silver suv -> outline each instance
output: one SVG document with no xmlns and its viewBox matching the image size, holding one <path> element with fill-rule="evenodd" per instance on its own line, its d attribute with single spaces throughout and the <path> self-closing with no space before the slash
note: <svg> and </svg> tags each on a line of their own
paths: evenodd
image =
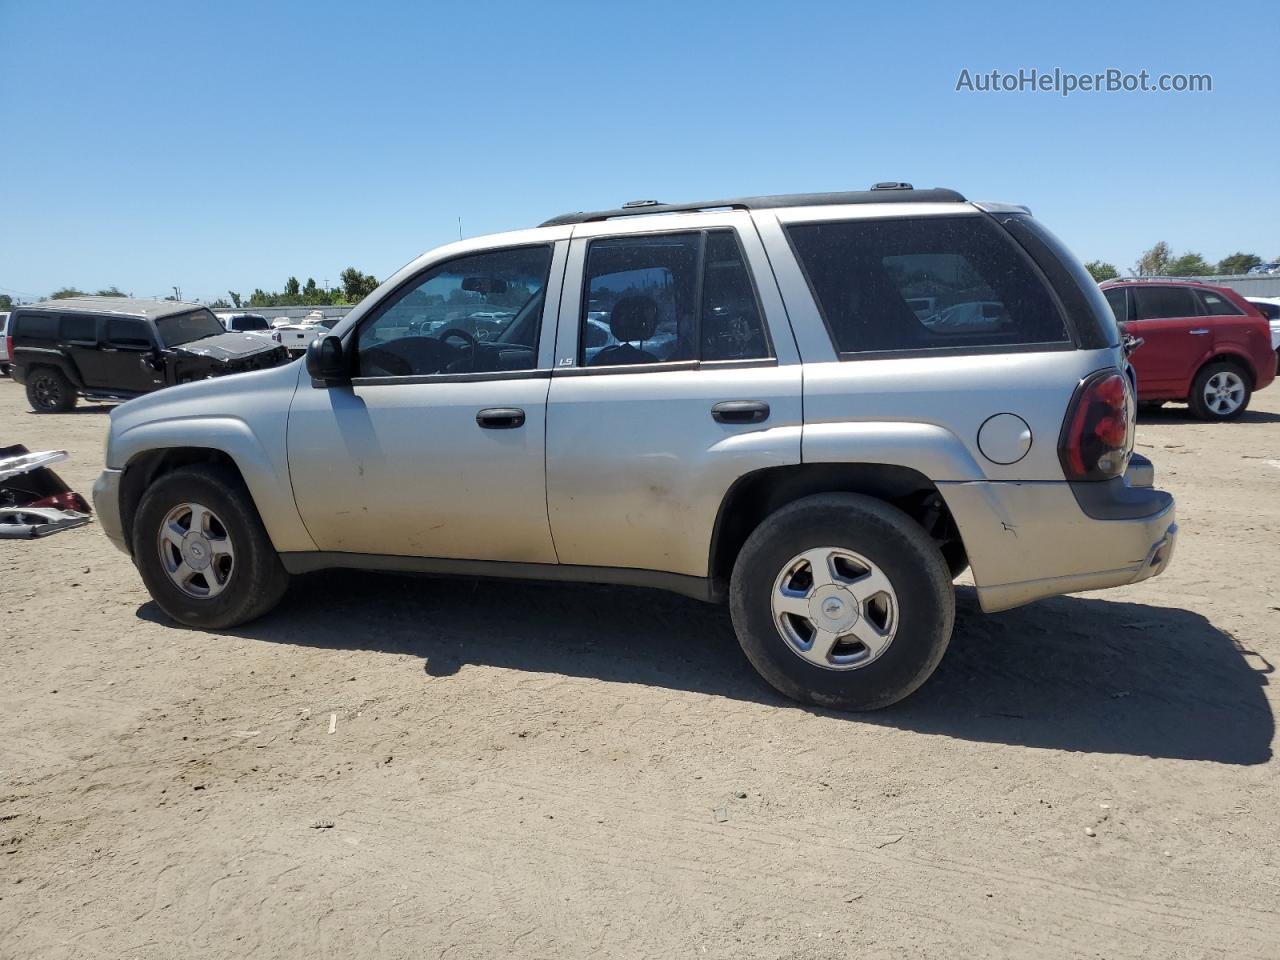
<svg viewBox="0 0 1280 960">
<path fill-rule="evenodd" d="M 291 574 L 333 567 L 644 585 L 728 604 L 743 651 L 768 682 L 791 698 L 841 709 L 881 708 L 916 690 L 942 659 L 954 625 L 954 578 L 969 566 L 982 608 L 993 612 L 1056 594 L 1129 584 L 1163 571 L 1177 536 L 1172 496 L 1152 488 L 1152 465 L 1133 453 L 1135 395 L 1120 336 L 1105 299 L 1074 257 L 1021 206 L 968 202 L 955 191 L 888 184 L 863 192 L 658 204 L 560 216 L 532 229 L 457 242 L 428 253 L 401 269 L 309 349 L 305 363 L 170 388 L 113 410 L 105 470 L 93 491 L 104 531 L 131 556 L 156 603 L 178 622 L 223 628 L 263 615 L 280 600 Z"/>
</svg>

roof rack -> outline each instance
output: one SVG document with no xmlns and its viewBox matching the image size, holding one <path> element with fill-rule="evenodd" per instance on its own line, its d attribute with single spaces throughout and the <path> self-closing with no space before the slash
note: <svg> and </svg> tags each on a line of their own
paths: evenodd
<svg viewBox="0 0 1280 960">
<path fill-rule="evenodd" d="M 571 212 L 544 221 L 540 227 L 595 222 L 624 217 L 682 212 L 692 212 L 727 209 L 747 210 L 792 207 L 877 203 L 928 202 L 956 203 L 965 202 L 965 196 L 948 188 L 914 189 L 911 184 L 899 182 L 882 182 L 865 191 L 777 195 L 716 200 L 690 203 L 664 203 L 654 200 L 631 201 L 616 209 L 592 212 Z"/>
<path fill-rule="evenodd" d="M 1209 285 L 1207 281 L 1213 277 L 1171 276 L 1142 276 L 1138 277 L 1122 277 L 1112 278 L 1107 282 L 1116 283 L 1120 282 L 1127 283 L 1197 283 Z"/>
</svg>

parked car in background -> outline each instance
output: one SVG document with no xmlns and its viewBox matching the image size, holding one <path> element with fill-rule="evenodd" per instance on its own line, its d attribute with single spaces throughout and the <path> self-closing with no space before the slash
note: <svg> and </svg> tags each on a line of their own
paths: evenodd
<svg viewBox="0 0 1280 960">
<path fill-rule="evenodd" d="M 876 709 L 907 696 L 930 676 L 947 648 L 955 616 L 954 576 L 971 567 L 979 603 L 992 612 L 1058 594 L 1129 584 L 1158 574 L 1169 564 L 1177 534 L 1172 496 L 1152 487 L 1153 466 L 1134 452 L 1134 399 L 1116 321 L 1081 264 L 1022 207 L 969 203 L 956 192 L 895 185 L 858 193 L 752 198 L 563 215 L 533 229 L 451 243 L 410 263 L 308 349 L 307 363 L 175 388 L 113 412 L 104 472 L 93 489 L 102 530 L 132 558 L 157 605 L 175 620 L 207 629 L 229 628 L 271 610 L 292 574 L 329 567 L 635 584 L 727 603 L 743 652 L 765 679 L 788 696 L 827 708 Z M 455 327 L 430 328 L 453 303 L 499 293 L 512 316 L 488 341 Z M 917 312 L 929 299 L 964 322 L 926 324 Z"/>
<path fill-rule="evenodd" d="M 40 302 L 15 308 L 10 319 L 13 378 L 25 385 L 29 404 L 39 414 L 71 410 L 80 396 L 93 401 L 123 401 L 176 384 L 275 366 L 288 360 L 287 351 L 261 336 L 227 332 L 208 307 L 177 301 L 88 297 Z"/>
<path fill-rule="evenodd" d="M 1280 374 L 1280 297 L 1272 298 L 1260 298 L 1253 297 L 1247 298 L 1248 302 L 1258 309 L 1268 321 L 1271 331 L 1272 345 L 1277 355 L 1277 373 Z"/>
<path fill-rule="evenodd" d="M 8 337 L 7 327 L 10 314 L 7 312 L 0 312 L 0 375 L 8 376 L 9 370 L 10 345 Z"/>
<path fill-rule="evenodd" d="M 1141 279 L 1109 280 L 1100 285 L 1117 320 L 1143 343 L 1130 358 L 1137 378 L 1138 401 L 1155 404 L 1171 400 L 1187 402 L 1195 416 L 1208 420 L 1229 420 L 1241 416 L 1247 408 L 1253 392 L 1271 385 L 1278 371 L 1269 326 L 1260 312 L 1232 289 L 1194 281 Z"/>
<path fill-rule="evenodd" d="M 1247 275 L 1271 275 L 1280 274 L 1280 261 L 1257 265 L 1251 268 L 1247 271 Z"/>
<path fill-rule="evenodd" d="M 250 332 L 254 333 L 270 331 L 271 325 L 265 317 L 259 314 L 247 313 L 217 312 L 216 315 L 226 329 L 231 332 Z"/>
</svg>

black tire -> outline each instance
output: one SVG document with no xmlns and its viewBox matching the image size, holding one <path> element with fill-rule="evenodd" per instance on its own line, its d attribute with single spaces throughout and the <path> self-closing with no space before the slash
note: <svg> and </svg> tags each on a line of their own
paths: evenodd
<svg viewBox="0 0 1280 960">
<path fill-rule="evenodd" d="M 152 598 L 169 617 L 188 626 L 217 629 L 232 627 L 264 615 L 280 601 L 290 579 L 270 541 L 252 499 L 239 477 L 225 468 L 211 465 L 186 467 L 163 475 L 146 490 L 135 516 L 131 533 L 134 561 Z M 171 580 L 162 563 L 158 539 L 162 522 L 172 509 L 186 502 L 199 503 L 214 512 L 234 546 L 234 561 L 222 591 L 209 599 L 189 596 Z"/>
<path fill-rule="evenodd" d="M 25 383 L 27 399 L 32 409 L 38 413 L 63 413 L 73 409 L 77 401 L 76 388 L 56 367 L 34 367 L 27 373 Z"/>
<path fill-rule="evenodd" d="M 1227 421 L 1238 419 L 1248 408 L 1252 392 L 1251 377 L 1241 365 L 1228 361 L 1219 361 L 1207 364 L 1199 371 L 1194 379 L 1188 402 L 1191 411 L 1197 418 L 1208 421 Z M 1243 387 L 1243 398 L 1238 407 L 1225 413 L 1220 413 L 1209 404 L 1205 397 L 1205 390 L 1211 379 L 1221 373 L 1230 373 L 1238 377 Z"/>
<path fill-rule="evenodd" d="M 748 538 L 736 560 L 730 583 L 730 611 L 739 641 L 748 659 L 766 681 L 789 698 L 818 706 L 851 711 L 873 710 L 887 706 L 911 694 L 932 674 L 946 651 L 954 624 L 955 598 L 948 566 L 935 542 L 910 517 L 881 500 L 857 494 L 822 494 L 801 499 L 771 514 Z M 840 547 L 857 553 L 881 567 L 900 599 L 897 632 L 889 646 L 874 661 L 853 669 L 829 669 L 806 661 L 791 648 L 774 622 L 771 599 L 775 581 L 791 558 L 808 549 L 823 546 Z"/>
</svg>

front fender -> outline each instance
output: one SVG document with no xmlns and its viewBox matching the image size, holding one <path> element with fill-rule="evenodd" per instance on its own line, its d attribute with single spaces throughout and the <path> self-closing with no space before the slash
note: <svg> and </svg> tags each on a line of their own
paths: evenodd
<svg viewBox="0 0 1280 960">
<path fill-rule="evenodd" d="M 281 440 L 279 458 L 274 457 L 245 421 L 229 416 L 191 416 L 148 421 L 111 432 L 107 457 L 108 466 L 126 469 L 142 455 L 164 449 L 193 448 L 220 451 L 235 463 L 253 499 L 268 534 L 277 551 L 284 552 L 316 550 L 316 546 L 305 530 L 294 502 Z"/>
</svg>

